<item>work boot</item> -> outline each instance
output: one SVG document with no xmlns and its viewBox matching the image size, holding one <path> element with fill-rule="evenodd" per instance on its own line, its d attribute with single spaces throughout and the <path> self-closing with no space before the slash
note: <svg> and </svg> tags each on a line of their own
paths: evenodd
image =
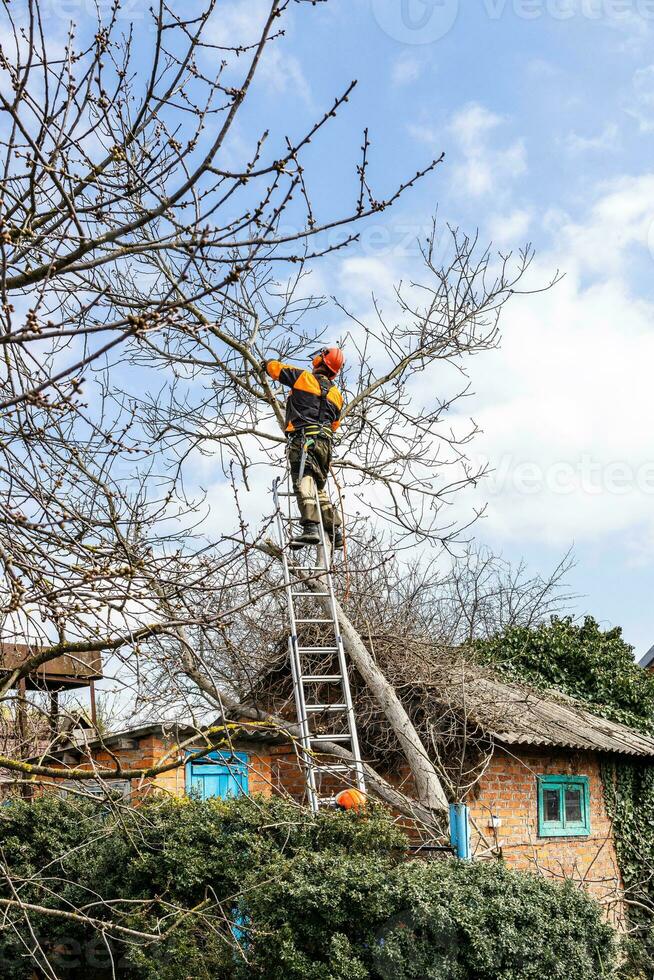
<svg viewBox="0 0 654 980">
<path fill-rule="evenodd" d="M 333 531 L 332 544 L 334 549 L 339 550 L 343 549 L 344 545 L 344 539 L 342 531 L 340 527 L 338 527 Z"/>
<path fill-rule="evenodd" d="M 318 523 L 303 523 L 301 533 L 293 538 L 290 542 L 290 547 L 296 551 L 303 547 L 311 545 L 316 545 L 320 543 L 320 531 Z"/>
</svg>

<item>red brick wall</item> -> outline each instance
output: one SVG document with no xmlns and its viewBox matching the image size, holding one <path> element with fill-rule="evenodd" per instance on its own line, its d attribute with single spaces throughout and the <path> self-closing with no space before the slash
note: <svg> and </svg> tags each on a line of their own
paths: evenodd
<svg viewBox="0 0 654 980">
<path fill-rule="evenodd" d="M 468 802 L 471 806 L 473 850 L 477 859 L 502 858 L 512 867 L 537 873 L 559 880 L 572 877 L 603 903 L 610 917 L 619 922 L 621 914 L 619 895 L 622 884 L 609 819 L 605 808 L 599 757 L 591 753 L 555 752 L 517 747 L 511 752 L 498 747 L 485 773 Z M 589 837 L 538 838 L 537 776 L 548 775 L 584 775 L 589 777 L 591 812 L 591 833 Z M 287 745 L 249 745 L 237 743 L 233 749 L 248 753 L 250 793 L 279 794 L 306 803 L 304 775 L 293 749 Z M 160 763 L 165 754 L 175 750 L 174 741 L 154 736 L 141 738 L 136 748 L 116 750 L 123 768 L 143 768 Z M 132 779 L 132 792 L 139 795 L 155 789 L 179 797 L 185 792 L 185 771 L 182 765 L 146 781 Z M 345 784 L 333 777 L 323 783 L 321 795 L 330 796 Z M 109 752 L 95 752 L 95 763 L 109 767 L 115 764 Z M 393 783 L 410 793 L 411 777 L 401 774 L 392 778 Z M 490 815 L 500 818 L 501 826 L 494 830 L 491 826 Z"/>
<path fill-rule="evenodd" d="M 264 745 L 253 750 L 251 745 L 235 743 L 233 747 L 235 752 L 244 752 L 248 757 L 248 785 L 250 794 L 272 795 L 271 761 L 269 748 Z M 182 763 L 178 768 L 156 775 L 149 784 L 174 796 L 182 796 L 185 791 L 185 767 Z M 152 762 L 144 762 L 145 765 L 158 763 L 173 746 L 172 740 L 165 741 L 158 737 L 150 737 Z M 133 789 L 138 785 L 134 780 Z"/>
<path fill-rule="evenodd" d="M 54 763 L 55 767 L 62 767 L 62 781 L 67 779 L 66 769 L 75 768 L 96 768 L 115 769 L 117 759 L 122 769 L 142 769 L 178 760 L 180 764 L 174 768 L 147 778 L 139 777 L 131 780 L 131 791 L 134 796 L 143 796 L 154 790 L 164 792 L 177 797 L 185 794 L 185 772 L 184 757 L 179 755 L 174 738 L 165 738 L 155 735 L 141 737 L 134 748 L 122 748 L 112 747 L 112 751 L 94 750 L 92 754 L 92 762 L 83 758 L 66 766 L 62 763 Z M 248 781 L 250 794 L 272 795 L 272 783 L 270 749 L 265 745 L 252 750 L 252 745 L 243 745 L 236 743 L 233 751 L 244 752 L 248 755 Z"/>
<path fill-rule="evenodd" d="M 541 874 L 556 881 L 571 878 L 585 887 L 604 905 L 608 917 L 619 924 L 622 917 L 621 890 L 622 886 L 610 821 L 605 807 L 599 757 L 591 753 L 555 752 L 517 748 L 511 753 L 498 747 L 486 772 L 469 800 L 472 820 L 472 843 L 476 860 L 502 858 L 510 867 Z M 589 837 L 538 838 L 538 808 L 537 775 L 584 775 L 589 777 L 591 813 L 591 833 Z M 304 777 L 297 764 L 295 754 L 286 747 L 271 748 L 273 783 L 276 791 L 284 793 L 301 802 L 305 800 Z M 388 778 L 399 788 L 410 795 L 412 781 L 408 771 Z M 490 826 L 491 814 L 501 819 L 501 827 L 494 831 Z M 324 787 L 324 795 L 329 795 L 330 787 Z"/>
<path fill-rule="evenodd" d="M 295 751 L 287 745 L 270 746 L 272 784 L 274 792 L 290 798 L 296 802 L 303 804 L 307 803 L 306 785 L 304 772 L 298 761 L 298 757 Z M 319 777 L 318 792 L 320 797 L 329 798 L 353 782 L 346 779 L 346 774 L 341 775 L 334 774 L 326 776 Z M 325 756 L 325 762 L 329 761 Z"/>
<path fill-rule="evenodd" d="M 499 747 L 469 802 L 473 819 L 472 842 L 477 858 L 500 855 L 511 867 L 535 872 L 554 879 L 571 878 L 584 886 L 601 901 L 612 918 L 619 918 L 622 910 L 618 899 L 622 883 L 610 822 L 605 805 L 599 757 L 593 753 L 551 752 L 518 748 L 511 754 Z M 587 837 L 538 838 L 537 775 L 556 775 L 584 775 L 589 777 L 591 816 L 591 835 Z M 490 826 L 491 814 L 501 819 L 501 825 L 495 832 Z"/>
</svg>

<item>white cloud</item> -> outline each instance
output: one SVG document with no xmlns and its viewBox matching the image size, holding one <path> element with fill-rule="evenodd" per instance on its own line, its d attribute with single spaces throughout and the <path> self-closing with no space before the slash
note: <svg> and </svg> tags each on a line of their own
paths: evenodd
<svg viewBox="0 0 654 980">
<path fill-rule="evenodd" d="M 394 62 L 391 71 L 391 82 L 396 87 L 401 87 L 410 84 L 418 79 L 422 72 L 424 65 L 424 61 L 411 51 L 407 51 L 400 55 Z"/>
<path fill-rule="evenodd" d="M 654 128 L 654 63 L 636 71 L 633 76 L 633 92 L 626 106 L 627 113 L 637 120 L 641 132 L 651 132 Z"/>
<path fill-rule="evenodd" d="M 393 276 L 386 261 L 372 257 L 361 257 L 353 256 L 342 260 L 340 271 L 340 285 L 350 296 L 369 295 L 373 292 L 382 293 L 393 287 Z"/>
<path fill-rule="evenodd" d="M 426 123 L 407 123 L 407 131 L 412 138 L 418 142 L 424 143 L 433 147 L 438 141 L 439 135 L 434 127 Z"/>
<path fill-rule="evenodd" d="M 560 247 L 538 260 L 530 279 L 544 284 L 556 267 L 566 270 L 566 278 L 550 292 L 529 297 L 515 297 L 504 312 L 502 349 L 472 366 L 472 383 L 477 392 L 475 418 L 484 431 L 474 447 L 497 471 L 491 483 L 479 487 L 480 498 L 489 500 L 488 531 L 499 540 L 537 541 L 564 548 L 573 542 L 606 540 L 610 534 L 619 534 L 626 552 L 640 553 L 643 540 L 654 540 L 654 452 L 651 437 L 654 421 L 654 403 L 651 396 L 651 371 L 654 360 L 654 304 L 634 296 L 623 274 L 633 256 L 647 247 L 641 216 L 654 206 L 654 178 L 624 178 L 612 188 L 602 188 L 584 223 L 561 222 Z M 602 237 L 614 235 L 605 251 L 613 251 L 614 264 L 590 263 L 588 252 L 601 245 Z"/>
<path fill-rule="evenodd" d="M 593 151 L 616 151 L 620 149 L 619 131 L 616 123 L 608 123 L 596 136 L 584 136 L 574 131 L 570 132 L 562 142 L 569 152 L 576 155 Z"/>
<path fill-rule="evenodd" d="M 308 105 L 312 105 L 311 90 L 303 71 L 299 60 L 276 46 L 269 46 L 261 63 L 261 77 L 268 83 L 270 92 L 280 94 L 291 92 L 298 96 Z"/>
<path fill-rule="evenodd" d="M 513 248 L 525 244 L 531 222 L 531 213 L 524 209 L 515 209 L 510 212 L 491 216 L 488 222 L 490 237 L 495 245 L 503 248 L 507 246 Z"/>
<path fill-rule="evenodd" d="M 455 114 L 448 128 L 458 150 L 458 156 L 453 169 L 453 182 L 456 190 L 468 196 L 481 197 L 492 192 L 496 195 L 504 194 L 507 184 L 527 171 L 527 156 L 525 142 L 521 139 L 512 140 L 508 145 L 500 147 L 492 146 L 491 139 L 494 133 L 503 123 L 503 118 L 477 103 L 470 103 Z"/>
<path fill-rule="evenodd" d="M 257 42 L 270 12 L 270 5 L 267 0 L 230 0 L 230 2 L 218 4 L 209 22 L 208 29 L 208 35 L 212 43 L 228 47 L 237 45 L 248 46 Z"/>
<path fill-rule="evenodd" d="M 584 221 L 576 222 L 567 217 L 559 216 L 557 229 L 557 218 L 552 219 L 553 234 L 561 243 L 561 247 L 573 258 L 576 265 L 583 271 L 595 274 L 603 278 L 625 274 L 634 257 L 629 250 L 636 246 L 640 251 L 635 254 L 650 259 L 653 242 L 654 200 L 654 173 L 636 177 L 624 176 L 605 183 L 601 187 L 599 196 L 591 207 Z"/>
<path fill-rule="evenodd" d="M 530 76 L 539 81 L 544 81 L 548 82 L 561 77 L 562 71 L 561 66 L 541 57 L 529 60 L 526 65 L 526 69 Z"/>
<path fill-rule="evenodd" d="M 211 43 L 226 47 L 235 46 L 251 46 L 258 42 L 270 10 L 270 3 L 266 0 L 233 0 L 218 5 L 208 25 L 207 36 Z M 311 101 L 310 87 L 298 58 L 290 53 L 283 37 L 271 41 L 267 46 L 258 69 L 258 77 L 266 82 L 271 93 L 275 95 L 292 92 L 310 105 Z M 231 56 L 229 71 L 242 73 L 247 55 Z M 285 23 L 285 31 L 289 29 L 288 18 Z M 215 59 L 215 53 L 210 52 L 209 56 Z"/>
<path fill-rule="evenodd" d="M 502 117 L 494 113 L 477 103 L 470 103 L 456 113 L 450 125 L 450 130 L 461 145 L 464 151 L 471 153 L 477 149 L 483 137 L 496 128 L 502 123 Z"/>
</svg>

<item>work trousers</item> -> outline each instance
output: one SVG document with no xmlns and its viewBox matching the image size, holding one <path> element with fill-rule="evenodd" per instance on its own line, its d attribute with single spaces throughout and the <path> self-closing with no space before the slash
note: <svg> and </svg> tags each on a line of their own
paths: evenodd
<svg viewBox="0 0 654 980">
<path fill-rule="evenodd" d="M 316 504 L 316 489 L 324 526 L 327 533 L 331 533 L 335 527 L 342 524 L 340 514 L 331 504 L 325 488 L 329 473 L 332 454 L 332 444 L 330 439 L 317 437 L 308 441 L 303 478 L 299 479 L 302 455 L 305 439 L 300 434 L 289 443 L 288 457 L 293 485 L 297 500 L 302 524 L 319 522 Z"/>
</svg>

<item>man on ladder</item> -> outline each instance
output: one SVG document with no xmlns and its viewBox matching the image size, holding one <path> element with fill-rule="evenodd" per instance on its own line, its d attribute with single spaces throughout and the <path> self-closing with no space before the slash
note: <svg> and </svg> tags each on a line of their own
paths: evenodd
<svg viewBox="0 0 654 980">
<path fill-rule="evenodd" d="M 345 361 L 343 353 L 338 347 L 329 347 L 316 352 L 312 357 L 312 371 L 284 364 L 278 360 L 268 359 L 262 363 L 267 375 L 291 389 L 286 405 L 286 431 L 288 439 L 288 457 L 293 484 L 300 511 L 301 533 L 292 539 L 291 548 L 300 548 L 306 545 L 317 545 L 320 541 L 319 517 L 316 506 L 316 487 L 324 527 L 335 548 L 343 548 L 343 539 L 340 516 L 330 502 L 326 489 L 332 456 L 333 435 L 339 426 L 343 405 L 343 398 L 334 380 L 343 367 Z"/>
</svg>

